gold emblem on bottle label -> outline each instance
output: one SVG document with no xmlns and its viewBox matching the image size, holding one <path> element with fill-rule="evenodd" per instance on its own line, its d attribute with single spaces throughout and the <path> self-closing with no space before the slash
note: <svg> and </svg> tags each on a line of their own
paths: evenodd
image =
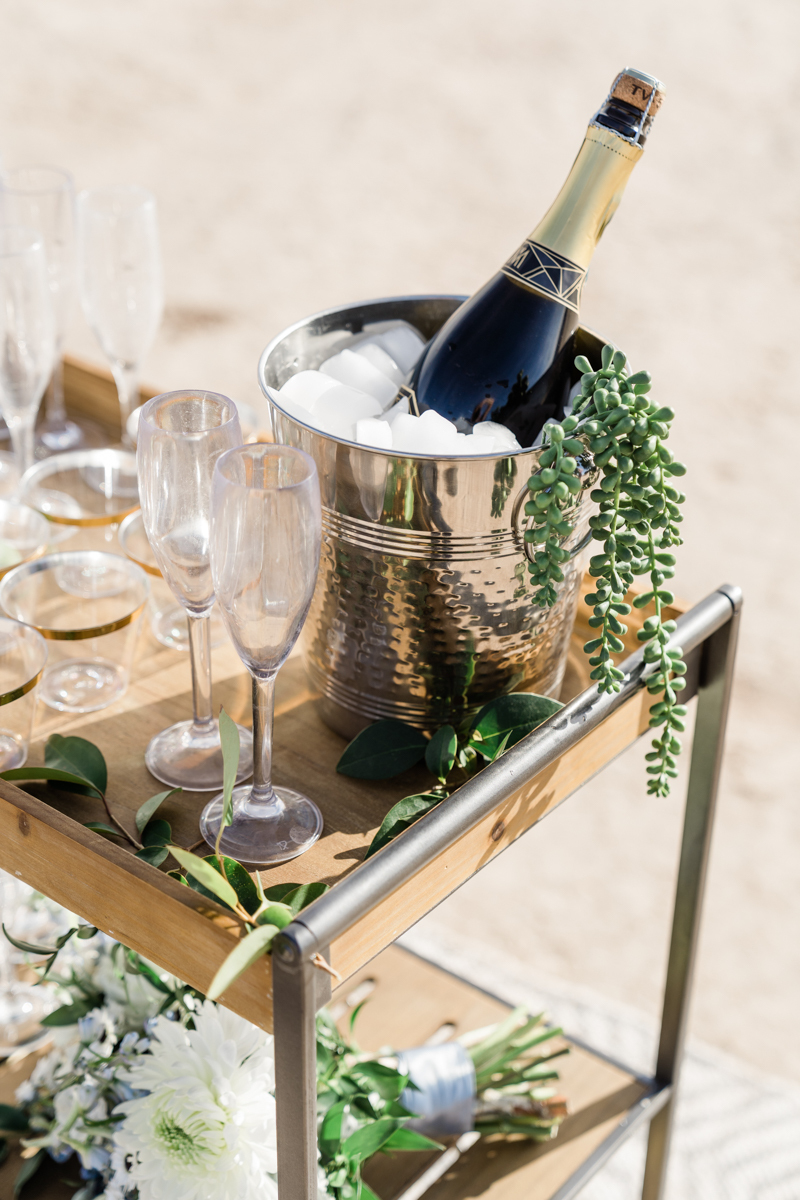
<svg viewBox="0 0 800 1200">
<path fill-rule="evenodd" d="M 528 238 L 502 269 L 508 277 L 528 288 L 560 303 L 578 314 L 581 290 L 587 272 L 576 263 Z"/>
<path fill-rule="evenodd" d="M 407 399 L 409 404 L 409 411 L 412 416 L 420 416 L 420 413 L 417 398 L 414 389 L 405 384 L 401 385 L 392 402 L 391 407 L 403 399 Z"/>
</svg>

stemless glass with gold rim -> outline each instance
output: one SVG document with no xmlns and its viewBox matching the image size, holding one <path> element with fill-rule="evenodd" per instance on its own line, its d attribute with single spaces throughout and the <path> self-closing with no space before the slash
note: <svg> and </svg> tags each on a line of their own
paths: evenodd
<svg viewBox="0 0 800 1200">
<path fill-rule="evenodd" d="M 137 565 L 119 555 L 95 551 L 68 551 L 48 555 L 14 568 L 0 582 L 0 606 L 11 617 L 34 627 L 50 644 L 50 660 L 40 685 L 40 699 L 55 709 L 79 714 L 103 709 L 124 694 L 127 687 L 139 627 L 149 591 L 147 576 Z"/>
<path fill-rule="evenodd" d="M 50 527 L 42 515 L 23 503 L 9 499 L 0 499 L 0 578 L 19 564 L 40 556 L 45 552 L 50 541 Z"/>
<path fill-rule="evenodd" d="M 26 761 L 36 707 L 36 690 L 47 660 L 47 646 L 45 640 L 37 630 L 16 620 L 0 617 L 0 770 L 5 771 L 23 766 Z"/>
<path fill-rule="evenodd" d="M 51 525 L 51 543 L 63 544 L 68 550 L 116 550 L 116 531 L 122 520 L 139 507 L 136 456 L 129 451 L 109 448 L 81 449 L 53 455 L 33 465 L 20 480 L 19 499 L 45 517 Z"/>
</svg>

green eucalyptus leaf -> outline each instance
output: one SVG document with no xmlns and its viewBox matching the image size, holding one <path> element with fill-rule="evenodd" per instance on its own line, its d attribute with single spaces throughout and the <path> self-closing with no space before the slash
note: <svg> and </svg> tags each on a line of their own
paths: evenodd
<svg viewBox="0 0 800 1200">
<path fill-rule="evenodd" d="M 144 847 L 136 852 L 134 856 L 154 867 L 158 867 L 167 859 L 169 852 L 168 847 L 160 843 Z"/>
<path fill-rule="evenodd" d="M 335 1103 L 329 1108 L 320 1125 L 318 1140 L 321 1153 L 329 1157 L 334 1157 L 337 1153 L 342 1140 L 342 1130 L 348 1104 L 347 1100 L 343 1099 Z"/>
<path fill-rule="evenodd" d="M 283 902 L 286 896 L 292 892 L 297 890 L 301 885 L 297 883 L 284 883 L 274 885 L 264 890 L 264 898 L 271 902 Z"/>
<path fill-rule="evenodd" d="M 238 726 L 222 707 L 219 718 L 219 730 L 223 761 L 223 804 L 222 827 L 228 827 L 232 821 L 232 792 L 235 785 L 239 767 L 240 747 L 240 738 Z"/>
<path fill-rule="evenodd" d="M 428 743 L 425 752 L 425 760 L 428 770 L 439 779 L 444 780 L 452 769 L 455 761 L 457 750 L 457 737 L 455 729 L 449 724 L 441 727 L 432 737 Z"/>
<path fill-rule="evenodd" d="M 564 706 L 558 701 L 532 693 L 512 693 L 491 701 L 480 710 L 473 723 L 473 730 L 480 734 L 481 742 L 474 747 L 485 757 L 492 760 L 498 755 L 502 743 L 503 748 L 512 746 Z"/>
<path fill-rule="evenodd" d="M 421 732 L 399 720 L 386 719 L 375 722 L 359 733 L 348 745 L 337 764 L 336 771 L 353 778 L 376 780 L 391 778 L 413 767 L 424 758 L 428 742 Z"/>
<path fill-rule="evenodd" d="M 330 885 L 318 881 L 301 885 L 284 894 L 281 901 L 290 907 L 294 916 L 309 905 L 320 896 L 330 890 Z"/>
<path fill-rule="evenodd" d="M 354 1064 L 349 1073 L 364 1089 L 368 1093 L 375 1091 L 385 1100 L 390 1101 L 398 1099 L 408 1084 L 408 1078 L 406 1074 L 375 1061 L 369 1061 Z"/>
<path fill-rule="evenodd" d="M 221 900 L 231 908 L 236 908 L 237 895 L 232 885 L 206 860 L 200 858 L 188 851 L 176 846 L 170 845 L 169 850 L 184 869 L 191 877 L 201 883 L 212 893 L 214 898 Z"/>
<path fill-rule="evenodd" d="M 77 931 L 77 937 L 81 940 L 89 940 L 98 933 L 98 928 L 90 925 L 83 925 L 78 927 Z"/>
<path fill-rule="evenodd" d="M 157 793 L 151 797 L 141 805 L 136 814 L 135 821 L 137 831 L 141 833 L 144 829 L 160 805 L 168 798 L 173 795 L 182 791 L 183 789 L 179 787 Z"/>
<path fill-rule="evenodd" d="M 391 1136 L 383 1145 L 383 1151 L 405 1151 L 442 1150 L 443 1146 L 415 1130 L 400 1127 Z"/>
<path fill-rule="evenodd" d="M 46 766 L 74 773 L 86 780 L 95 788 L 104 794 L 106 790 L 108 776 L 106 762 L 98 747 L 86 739 L 75 736 L 65 737 L 58 734 L 51 734 L 45 746 L 44 757 Z"/>
<path fill-rule="evenodd" d="M 15 1199 L 20 1196 L 22 1190 L 26 1184 L 35 1174 L 44 1161 L 46 1154 L 45 1149 L 40 1149 L 34 1156 L 24 1161 L 15 1179 L 13 1190 L 13 1195 Z"/>
<path fill-rule="evenodd" d="M 47 1028 L 74 1025 L 98 1005 L 98 996 L 92 996 L 79 999 L 68 1005 L 62 1006 L 43 1018 L 40 1023 Z"/>
<path fill-rule="evenodd" d="M 342 1146 L 342 1153 L 347 1157 L 361 1162 L 370 1157 L 379 1150 L 401 1124 L 400 1119 L 384 1117 L 363 1126 L 353 1132 L 344 1142 Z"/>
<path fill-rule="evenodd" d="M 124 839 L 124 834 L 117 828 L 106 823 L 100 822 L 84 822 L 84 827 L 105 836 L 120 838 Z"/>
<path fill-rule="evenodd" d="M 261 903 L 256 885 L 248 871 L 238 861 L 223 855 L 223 863 L 227 880 L 232 885 L 242 907 L 251 915 L 255 914 Z M 219 862 L 216 856 L 212 854 L 207 856 L 204 861 L 210 864 L 215 871 L 219 872 Z"/>
<path fill-rule="evenodd" d="M 24 1109 L 5 1104 L 0 1104 L 0 1129 L 9 1132 L 24 1132 L 28 1129 L 29 1123 L 28 1115 Z"/>
<path fill-rule="evenodd" d="M 0 773 L 0 777 L 7 781 L 42 780 L 62 783 L 71 787 L 66 790 L 78 790 L 86 794 L 103 795 L 90 782 L 81 776 L 68 771 L 45 766 L 16 768 Z"/>
<path fill-rule="evenodd" d="M 170 844 L 172 840 L 172 830 L 170 825 L 167 821 L 160 819 L 156 819 L 149 822 L 142 833 L 142 842 L 144 847 L 148 847 L 165 846 Z"/>
<path fill-rule="evenodd" d="M 174 879 L 184 886 L 189 886 L 190 882 L 183 874 L 181 870 L 176 869 L 165 872 L 168 876 Z"/>
<path fill-rule="evenodd" d="M 277 926 L 281 930 L 291 923 L 293 916 L 292 910 L 287 905 L 280 902 L 276 902 L 271 904 L 262 912 L 257 915 L 256 922 L 259 925 L 267 925 L 271 924 Z"/>
<path fill-rule="evenodd" d="M 422 816 L 447 797 L 444 793 L 438 791 L 409 796 L 401 800 L 389 810 L 365 855 L 365 860 L 370 857 L 417 821 Z"/>
<path fill-rule="evenodd" d="M 215 975 L 207 994 L 208 1000 L 217 1000 L 238 977 L 260 957 L 267 952 L 275 935 L 279 932 L 276 926 L 267 925 L 258 927 L 241 939 L 225 960 Z"/>
<path fill-rule="evenodd" d="M 55 946 L 43 946 L 19 940 L 11 936 L 3 923 L 2 930 L 7 940 L 16 948 L 20 951 L 38 956 L 49 956 L 55 954 L 60 947 L 58 944 Z M 71 930 L 69 936 L 76 932 L 77 927 Z"/>
<path fill-rule="evenodd" d="M 126 973 L 140 975 L 146 978 L 155 989 L 164 994 L 169 996 L 173 995 L 172 989 L 164 982 L 153 968 L 139 955 L 134 952 L 128 952 L 126 967 Z"/>
</svg>

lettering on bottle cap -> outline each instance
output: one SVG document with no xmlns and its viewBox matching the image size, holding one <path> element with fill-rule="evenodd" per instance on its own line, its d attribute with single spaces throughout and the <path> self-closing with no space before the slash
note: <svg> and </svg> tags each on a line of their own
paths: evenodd
<svg viewBox="0 0 800 1200">
<path fill-rule="evenodd" d="M 647 109 L 655 86 L 655 94 L 650 105 L 649 114 L 651 118 L 658 112 L 665 94 L 665 90 L 658 80 L 646 80 L 638 74 L 633 74 L 626 70 L 619 75 L 611 92 L 611 97 L 622 101 L 643 112 Z"/>
</svg>

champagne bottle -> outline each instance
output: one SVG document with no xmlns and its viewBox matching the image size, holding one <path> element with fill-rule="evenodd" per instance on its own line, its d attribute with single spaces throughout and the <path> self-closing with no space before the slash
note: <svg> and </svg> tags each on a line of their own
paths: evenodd
<svg viewBox="0 0 800 1200">
<path fill-rule="evenodd" d="M 524 448 L 532 445 L 547 419 L 563 417 L 569 394 L 574 332 L 578 323 L 581 290 L 596 243 L 615 212 L 632 169 L 643 153 L 644 142 L 666 91 L 658 79 L 628 67 L 618 75 L 605 102 L 591 120 L 584 141 L 568 177 L 551 208 L 522 245 L 494 277 L 458 309 L 426 347 L 401 395 L 407 395 L 413 413 L 432 408 L 468 433 L 474 423 L 488 419 L 509 427 Z"/>
</svg>

